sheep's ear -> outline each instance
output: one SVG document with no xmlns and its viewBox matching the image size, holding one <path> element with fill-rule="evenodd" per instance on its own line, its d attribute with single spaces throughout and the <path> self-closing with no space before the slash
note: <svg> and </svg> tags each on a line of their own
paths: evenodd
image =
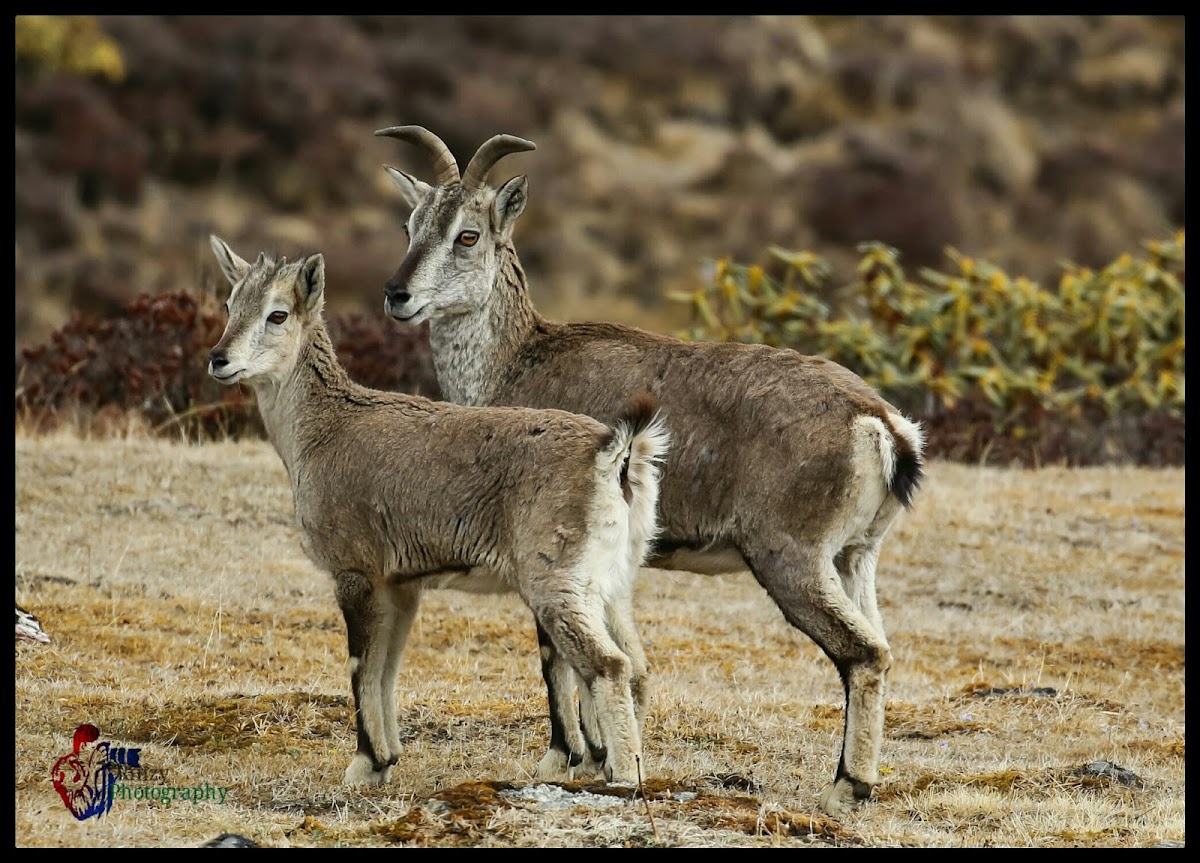
<svg viewBox="0 0 1200 863">
<path fill-rule="evenodd" d="M 225 241 L 215 235 L 210 235 L 210 243 L 222 271 L 231 285 L 235 285 L 243 279 L 250 269 L 250 265 L 233 251 Z"/>
<path fill-rule="evenodd" d="M 325 268 L 323 255 L 318 253 L 308 257 L 301 266 L 298 277 L 298 286 L 300 298 L 306 309 L 312 312 L 318 311 L 323 307 L 325 280 Z"/>
<path fill-rule="evenodd" d="M 431 186 L 393 167 L 385 165 L 385 169 L 395 185 L 400 191 L 403 197 L 410 208 L 415 209 L 418 205 L 431 191 Z"/>
<path fill-rule="evenodd" d="M 524 209 L 527 201 L 528 183 L 526 176 L 521 175 L 508 180 L 497 192 L 492 207 L 492 215 L 493 225 L 496 233 L 502 237 L 511 232 L 513 225 Z"/>
</svg>

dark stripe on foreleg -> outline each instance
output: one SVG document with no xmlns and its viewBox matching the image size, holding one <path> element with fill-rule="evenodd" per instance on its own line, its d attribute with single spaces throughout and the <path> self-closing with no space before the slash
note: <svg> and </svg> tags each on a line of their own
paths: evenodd
<svg viewBox="0 0 1200 863">
<path fill-rule="evenodd" d="M 583 760 L 583 754 L 571 751 L 567 738 L 564 720 L 559 711 L 560 700 L 565 694 L 558 691 L 558 685 L 554 671 L 559 659 L 556 649 L 547 631 L 538 620 L 536 627 L 541 659 L 541 670 L 547 689 L 551 730 L 550 749 L 566 754 L 568 766 L 577 767 Z"/>
<path fill-rule="evenodd" d="M 361 573 L 347 572 L 337 574 L 335 581 L 335 594 L 346 624 L 349 659 L 353 667 L 351 674 L 351 683 L 355 706 L 355 716 L 357 732 L 357 751 L 368 758 L 377 772 L 386 769 L 388 762 L 382 758 L 375 742 L 371 740 L 363 710 L 368 701 L 363 686 L 378 685 L 378 681 L 370 682 L 363 679 L 369 651 L 381 649 L 384 645 L 372 645 L 373 588 L 369 580 Z"/>
</svg>

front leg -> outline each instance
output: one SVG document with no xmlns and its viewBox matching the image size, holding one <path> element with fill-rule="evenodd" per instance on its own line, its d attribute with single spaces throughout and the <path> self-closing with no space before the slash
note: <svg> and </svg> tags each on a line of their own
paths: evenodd
<svg viewBox="0 0 1200 863">
<path fill-rule="evenodd" d="M 354 698 L 357 733 L 357 751 L 345 772 L 343 782 L 347 785 L 379 785 L 388 781 L 391 767 L 399 755 L 391 751 L 384 712 L 383 693 L 383 678 L 389 651 L 389 641 L 384 632 L 390 620 L 391 602 L 381 597 L 374 581 L 362 573 L 352 571 L 335 574 L 336 596 L 346 622 L 351 683 Z"/>
<path fill-rule="evenodd" d="M 401 751 L 397 714 L 396 685 L 403 651 L 419 605 L 420 595 L 419 588 L 412 584 L 390 585 L 384 594 L 390 601 L 390 613 L 379 617 L 380 623 L 386 623 L 386 629 L 380 631 L 380 637 L 388 646 L 388 652 L 382 672 L 381 693 L 385 732 L 392 763 L 396 761 Z"/>
</svg>

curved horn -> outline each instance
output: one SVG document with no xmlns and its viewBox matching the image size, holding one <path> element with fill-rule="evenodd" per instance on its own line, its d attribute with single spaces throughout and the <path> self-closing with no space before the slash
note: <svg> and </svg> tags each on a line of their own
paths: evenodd
<svg viewBox="0 0 1200 863">
<path fill-rule="evenodd" d="M 503 156 L 514 153 L 535 150 L 536 146 L 533 142 L 511 135 L 496 135 L 484 143 L 472 158 L 463 174 L 462 183 L 465 188 L 475 191 L 482 189 L 489 171 Z"/>
<path fill-rule="evenodd" d="M 430 131 L 420 126 L 411 125 L 392 127 L 376 130 L 374 135 L 394 137 L 424 148 L 432 158 L 436 174 L 436 182 L 440 185 L 448 185 L 459 182 L 460 178 L 457 164 L 444 142 Z"/>
</svg>

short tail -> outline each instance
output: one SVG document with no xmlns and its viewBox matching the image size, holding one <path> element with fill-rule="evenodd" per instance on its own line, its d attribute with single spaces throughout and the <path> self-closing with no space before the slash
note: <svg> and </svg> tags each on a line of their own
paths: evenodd
<svg viewBox="0 0 1200 863">
<path fill-rule="evenodd" d="M 888 425 L 894 443 L 890 459 L 884 458 L 887 485 L 891 493 L 906 508 L 910 508 L 916 491 L 924 475 L 924 436 L 920 425 L 905 418 L 895 412 L 888 415 Z"/>
<path fill-rule="evenodd" d="M 638 565 L 643 562 L 658 531 L 657 508 L 662 464 L 665 460 L 670 442 L 670 435 L 651 395 L 643 393 L 633 397 L 625 414 L 615 425 L 613 439 L 603 451 L 619 467 L 617 479 L 624 499 L 630 508 L 630 535 Z"/>
</svg>

